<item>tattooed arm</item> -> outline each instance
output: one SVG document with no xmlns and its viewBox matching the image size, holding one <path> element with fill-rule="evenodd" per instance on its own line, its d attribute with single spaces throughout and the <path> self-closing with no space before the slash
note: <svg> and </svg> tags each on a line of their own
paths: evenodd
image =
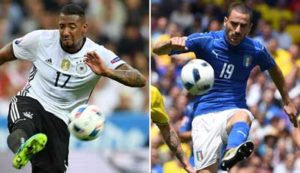
<svg viewBox="0 0 300 173">
<path fill-rule="evenodd" d="M 190 173 L 194 173 L 195 172 L 192 167 L 188 162 L 187 158 L 185 156 L 181 146 L 180 141 L 174 129 L 168 124 L 166 125 L 164 125 L 158 126 L 164 139 L 166 143 L 169 147 L 172 152 L 174 153 L 177 158 L 181 163 L 186 171 Z"/>
<path fill-rule="evenodd" d="M 125 85 L 133 87 L 141 87 L 145 86 L 146 81 L 144 76 L 137 70 L 133 68 L 129 65 L 125 63 L 121 65 L 108 76 L 106 76 L 117 81 Z"/>
<path fill-rule="evenodd" d="M 120 65 L 117 69 L 112 69 L 108 68 L 105 66 L 103 61 L 96 52 L 89 52 L 86 57 L 85 62 L 91 69 L 93 72 L 99 75 L 107 77 L 117 81 L 125 85 L 132 87 L 141 87 L 145 86 L 146 82 L 146 80 L 144 76 L 137 70 L 133 68 L 129 65 L 125 63 L 125 64 Z"/>
</svg>

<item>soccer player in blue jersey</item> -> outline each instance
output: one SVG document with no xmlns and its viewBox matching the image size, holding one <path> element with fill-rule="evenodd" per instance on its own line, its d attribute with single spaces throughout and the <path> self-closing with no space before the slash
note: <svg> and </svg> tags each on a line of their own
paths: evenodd
<svg viewBox="0 0 300 173">
<path fill-rule="evenodd" d="M 187 37 L 175 37 L 166 42 L 160 43 L 154 46 L 153 52 L 159 55 L 191 51 L 195 53 L 196 57 L 200 57 L 210 63 L 214 69 L 215 73 L 215 79 L 213 88 L 206 94 L 197 97 L 192 125 L 192 135 L 194 154 L 202 157 L 195 157 L 195 167 L 197 173 L 204 172 L 217 172 L 218 166 L 218 159 L 222 159 L 220 165 L 222 170 L 228 170 L 238 162 L 250 156 L 254 148 L 253 142 L 247 140 L 251 123 L 254 117 L 247 109 L 245 97 L 247 80 L 252 69 L 258 65 L 262 71 L 268 70 L 270 75 L 281 95 L 283 103 L 283 108 L 289 117 L 294 126 L 298 127 L 296 118 L 297 110 L 289 97 L 283 76 L 281 71 L 265 48 L 258 42 L 246 37 L 252 26 L 252 10 L 243 3 L 234 3 L 229 7 L 227 15 L 224 19 L 224 29 L 219 31 L 206 33 L 196 33 L 192 34 Z M 226 144 L 226 148 L 225 152 L 221 158 L 220 152 L 222 144 Z"/>
</svg>

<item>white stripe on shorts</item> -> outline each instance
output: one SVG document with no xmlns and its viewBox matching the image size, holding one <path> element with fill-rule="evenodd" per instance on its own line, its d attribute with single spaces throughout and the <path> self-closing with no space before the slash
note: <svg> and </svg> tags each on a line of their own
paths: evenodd
<svg viewBox="0 0 300 173">
<path fill-rule="evenodd" d="M 17 106 L 16 101 L 17 103 L 17 98 L 15 97 L 12 98 L 11 107 L 11 114 L 12 116 L 11 117 L 13 121 L 14 122 L 20 118 L 20 117 Z"/>
</svg>

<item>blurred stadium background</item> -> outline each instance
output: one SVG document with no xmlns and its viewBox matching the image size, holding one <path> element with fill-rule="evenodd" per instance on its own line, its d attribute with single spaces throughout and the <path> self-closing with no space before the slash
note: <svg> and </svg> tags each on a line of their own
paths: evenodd
<svg viewBox="0 0 300 173">
<path fill-rule="evenodd" d="M 250 137 L 256 144 L 255 152 L 249 159 L 240 163 L 231 170 L 231 173 L 300 173 L 300 130 L 292 127 L 286 115 L 281 108 L 280 96 L 268 75 L 261 73 L 259 69 L 254 69 L 248 81 L 247 94 L 247 103 L 251 111 L 256 118 L 252 125 Z M 286 80 L 290 95 L 300 113 L 300 9 L 300 0 L 244 0 L 248 5 L 254 9 L 254 25 L 250 34 L 251 37 L 263 43 L 271 53 L 282 70 Z M 204 32 L 223 29 L 223 20 L 231 0 L 151 0 L 151 44 L 166 40 L 174 36 L 181 36 L 188 35 L 194 32 Z M 182 85 L 179 77 L 180 71 L 184 63 L 191 58 L 195 58 L 194 54 L 188 53 L 172 56 L 161 56 L 151 55 L 151 80 L 152 84 L 158 87 L 164 96 L 165 100 L 166 109 L 170 117 L 170 121 L 178 131 L 188 112 L 185 108 L 189 103 L 189 99 L 186 92 L 182 90 Z M 184 172 L 177 161 L 167 148 L 163 142 L 155 125 L 152 125 L 151 132 L 151 167 L 152 173 L 180 173 Z M 190 156 L 192 151 L 191 142 L 183 143 L 183 147 L 188 157 Z"/>
<path fill-rule="evenodd" d="M 149 14 L 149 2 L 145 0 L 35 0 L 0 0 L 0 48 L 14 39 L 36 29 L 52 29 L 57 28 L 57 20 L 59 9 L 64 5 L 71 2 L 79 3 L 85 8 L 89 23 L 89 36 L 91 39 L 113 51 L 134 67 L 138 69 L 148 78 L 149 62 L 148 64 Z M 94 173 L 98 172 L 113 173 L 135 173 L 148 172 L 149 168 L 149 144 L 148 86 L 141 89 L 128 88 L 111 80 L 103 78 L 93 93 L 90 103 L 98 105 L 107 117 L 106 125 L 104 133 L 99 139 L 91 142 L 81 142 L 72 137 L 70 142 L 69 173 L 80 173 L 85 172 Z M 9 173 L 16 172 L 21 173 L 30 172 L 30 163 L 26 168 L 19 171 L 13 169 L 11 162 L 13 155 L 8 149 L 6 142 L 6 137 L 8 136 L 7 123 L 7 115 L 10 98 L 19 90 L 24 86 L 27 78 L 27 71 L 31 68 L 31 63 L 21 61 L 17 61 L 0 66 L 0 173 Z"/>
</svg>

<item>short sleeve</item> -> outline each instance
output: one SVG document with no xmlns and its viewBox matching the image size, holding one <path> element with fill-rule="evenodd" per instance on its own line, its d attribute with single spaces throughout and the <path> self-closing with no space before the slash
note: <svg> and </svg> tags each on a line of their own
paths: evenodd
<svg viewBox="0 0 300 173">
<path fill-rule="evenodd" d="M 41 30 L 39 30 L 31 32 L 20 38 L 15 39 L 12 43 L 14 56 L 19 59 L 22 59 L 31 61 L 35 61 L 36 57 L 36 55 L 35 55 L 38 49 L 39 45 L 40 36 L 42 32 Z"/>
<path fill-rule="evenodd" d="M 190 51 L 196 52 L 201 51 L 205 47 L 209 40 L 213 38 L 210 34 L 211 33 L 195 33 L 190 35 L 189 35 L 187 39 L 185 45 L 186 43 L 186 46 L 189 50 Z"/>
<path fill-rule="evenodd" d="M 168 124 L 169 119 L 166 112 L 165 111 L 162 95 L 160 93 L 158 89 L 153 86 L 150 87 L 151 91 L 151 118 L 153 122 L 157 125 L 163 125 Z"/>
<path fill-rule="evenodd" d="M 276 64 L 274 60 L 267 50 L 266 49 L 264 46 L 260 53 L 258 57 L 258 64 L 260 67 L 261 71 L 264 71 L 269 69 L 275 66 Z"/>
<path fill-rule="evenodd" d="M 115 69 L 122 64 L 126 63 L 118 56 L 113 52 L 107 49 L 102 46 L 100 46 L 100 48 L 97 52 L 102 59 L 103 59 L 105 63 L 108 68 Z"/>
</svg>

